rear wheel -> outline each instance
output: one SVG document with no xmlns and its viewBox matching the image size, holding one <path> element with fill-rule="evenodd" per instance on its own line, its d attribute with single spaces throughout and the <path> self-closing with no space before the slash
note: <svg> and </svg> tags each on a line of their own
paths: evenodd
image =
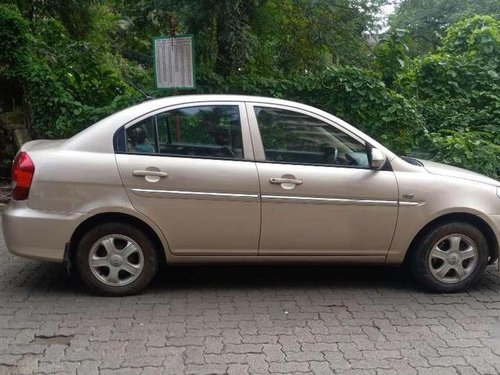
<svg viewBox="0 0 500 375">
<path fill-rule="evenodd" d="M 435 227 L 425 234 L 411 255 L 410 262 L 411 270 L 416 280 L 428 290 L 438 292 L 456 292 L 464 290 L 476 281 L 485 269 L 488 259 L 488 245 L 486 239 L 480 230 L 468 223 L 458 222 L 451 222 Z"/>
<path fill-rule="evenodd" d="M 106 223 L 89 230 L 81 239 L 77 247 L 76 262 L 76 267 L 81 278 L 89 288 L 100 294 L 114 296 L 121 296 L 134 294 L 145 288 L 150 282 L 158 270 L 158 257 L 152 241 L 140 230 L 130 225 L 122 223 Z"/>
</svg>

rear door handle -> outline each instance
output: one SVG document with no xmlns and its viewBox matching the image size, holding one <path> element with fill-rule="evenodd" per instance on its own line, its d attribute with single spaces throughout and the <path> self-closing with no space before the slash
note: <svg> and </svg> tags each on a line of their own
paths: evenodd
<svg viewBox="0 0 500 375">
<path fill-rule="evenodd" d="M 150 170 L 134 170 L 133 173 L 134 176 L 139 177 L 145 177 L 150 176 L 163 178 L 168 176 L 168 174 L 164 172 L 160 171 Z"/>
<path fill-rule="evenodd" d="M 292 184 L 299 185 L 303 184 L 303 181 L 298 179 L 290 178 L 283 178 L 271 177 L 270 180 L 269 180 L 271 184 Z"/>
</svg>

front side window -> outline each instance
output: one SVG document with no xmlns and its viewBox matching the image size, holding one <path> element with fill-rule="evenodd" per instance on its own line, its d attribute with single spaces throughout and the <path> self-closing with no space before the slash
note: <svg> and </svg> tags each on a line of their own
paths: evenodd
<svg viewBox="0 0 500 375">
<path fill-rule="evenodd" d="M 142 121 L 127 129 L 127 151 L 139 153 L 157 153 L 165 155 L 172 155 L 237 159 L 243 159 L 243 152 L 241 126 L 239 107 L 235 105 L 212 105 L 204 106 L 186 107 L 162 113 Z"/>
<path fill-rule="evenodd" d="M 333 126 L 313 117 L 293 111 L 275 108 L 255 106 L 255 112 L 264 148 L 266 160 L 275 162 L 322 165 L 347 166 L 369 168 L 366 146 L 354 138 L 344 133 Z"/>
</svg>

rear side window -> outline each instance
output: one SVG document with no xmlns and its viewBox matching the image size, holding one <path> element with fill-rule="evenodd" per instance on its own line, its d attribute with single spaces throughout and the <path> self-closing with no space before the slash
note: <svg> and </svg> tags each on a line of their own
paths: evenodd
<svg viewBox="0 0 500 375">
<path fill-rule="evenodd" d="M 213 106 L 206 106 L 186 107 L 162 113 L 137 123 L 126 130 L 127 148 L 127 153 L 173 155 L 199 157 L 237 159 L 243 159 L 243 152 L 241 128 L 241 124 L 238 105 L 215 105 Z"/>
<path fill-rule="evenodd" d="M 142 121 L 127 130 L 127 152 L 136 153 L 156 153 L 158 149 L 157 144 L 156 128 L 154 118 L 149 118 Z"/>
<path fill-rule="evenodd" d="M 257 106 L 255 112 L 264 148 L 266 160 L 272 162 L 338 166 L 348 166 L 365 168 L 369 167 L 366 145 L 331 125 L 311 116 L 301 113 L 283 109 Z"/>
</svg>

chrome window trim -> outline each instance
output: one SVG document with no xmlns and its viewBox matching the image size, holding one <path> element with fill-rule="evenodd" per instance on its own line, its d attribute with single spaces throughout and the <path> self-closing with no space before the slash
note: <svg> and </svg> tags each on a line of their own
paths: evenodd
<svg viewBox="0 0 500 375">
<path fill-rule="evenodd" d="M 294 107 L 293 105 L 277 104 L 267 102 L 251 101 L 246 101 L 245 104 L 247 113 L 247 117 L 253 146 L 254 155 L 257 162 L 265 162 L 276 163 L 276 161 L 271 161 L 266 159 L 262 138 L 258 124 L 257 118 L 255 112 L 255 107 L 265 107 L 285 110 L 297 112 L 317 119 L 327 125 L 331 126 L 353 138 L 366 146 L 367 144 L 371 145 L 371 143 L 361 136 L 347 129 L 338 123 L 329 118 L 325 117 L 320 114 L 302 108 Z"/>
<path fill-rule="evenodd" d="M 204 106 L 212 106 L 221 105 L 238 106 L 240 109 L 240 117 L 242 112 L 241 110 L 244 105 L 243 101 L 235 100 L 223 100 L 219 101 L 203 101 L 195 102 L 197 101 L 183 103 L 179 103 L 174 105 L 169 105 L 144 113 L 129 121 L 121 125 L 126 129 L 147 118 L 153 116 L 166 112 L 178 109 L 191 107 Z"/>
<path fill-rule="evenodd" d="M 117 155 L 128 155 L 149 156 L 169 158 L 182 158 L 191 159 L 214 160 L 222 161 L 245 162 L 249 162 L 254 163 L 254 160 L 249 159 L 245 158 L 230 158 L 218 157 L 208 156 L 192 155 L 170 154 L 141 153 L 137 152 L 130 152 L 118 151 L 114 153 Z"/>
<path fill-rule="evenodd" d="M 322 115 L 305 109 L 296 107 L 292 105 L 279 104 L 275 104 L 266 102 L 247 102 L 251 106 L 253 111 L 255 111 L 255 107 L 263 107 L 279 109 L 287 110 L 296 112 L 304 114 L 317 119 L 326 124 L 332 126 L 341 132 L 345 133 L 358 141 L 363 144 L 369 143 L 366 139 L 352 132 L 333 120 Z"/>
<path fill-rule="evenodd" d="M 258 163 L 275 164 L 292 165 L 308 167 L 315 167 L 338 168 L 342 168 L 362 170 L 373 170 L 369 167 L 367 167 L 352 165 L 329 164 L 309 163 L 294 162 L 282 161 L 265 160 L 261 161 L 258 161 Z M 388 170 L 392 172 L 392 169 Z M 388 165 L 390 166 L 390 162 Z M 382 169 L 380 170 L 384 170 L 386 169 Z"/>
<path fill-rule="evenodd" d="M 113 137 L 123 128 L 125 132 L 129 128 L 150 117 L 155 116 L 178 109 L 202 106 L 234 106 L 238 107 L 240 119 L 241 133 L 242 139 L 243 157 L 242 159 L 232 158 L 220 158 L 226 160 L 247 160 L 254 161 L 255 159 L 254 148 L 250 132 L 248 114 L 245 102 L 236 99 L 234 100 L 223 100 L 195 101 L 183 103 L 179 103 L 174 105 L 169 105 L 144 113 L 129 121 L 123 124 L 120 128 L 116 130 Z M 117 151 L 115 147 L 113 147 L 115 153 L 137 154 L 155 156 L 174 156 L 187 157 L 187 155 L 179 155 L 155 153 L 156 154 L 130 153 L 126 151 Z M 201 157 L 211 159 L 214 157 Z"/>
</svg>

